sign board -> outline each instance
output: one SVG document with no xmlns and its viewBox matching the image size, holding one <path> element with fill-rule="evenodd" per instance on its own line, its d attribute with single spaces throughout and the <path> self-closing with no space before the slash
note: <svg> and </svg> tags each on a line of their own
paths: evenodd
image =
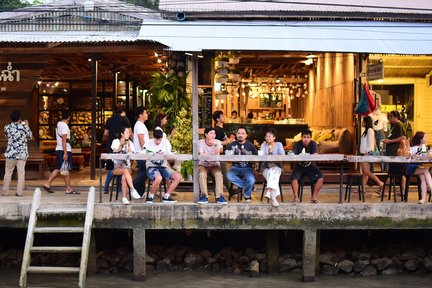
<svg viewBox="0 0 432 288">
<path fill-rule="evenodd" d="M 384 67 L 383 62 L 380 62 L 376 63 L 368 64 L 367 75 L 367 79 L 369 80 L 373 80 L 384 79 Z"/>
</svg>

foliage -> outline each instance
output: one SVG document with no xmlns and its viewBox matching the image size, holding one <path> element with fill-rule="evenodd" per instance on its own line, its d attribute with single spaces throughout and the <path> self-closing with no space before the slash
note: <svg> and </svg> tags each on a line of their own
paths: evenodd
<svg viewBox="0 0 432 288">
<path fill-rule="evenodd" d="M 170 142 L 174 151 L 181 154 L 192 154 L 193 141 L 192 128 L 192 117 L 185 108 L 182 108 L 176 118 L 175 124 L 176 132 L 172 137 Z"/>
<path fill-rule="evenodd" d="M 152 9 L 157 10 L 159 6 L 159 0 L 121 0 L 124 2 L 135 5 L 139 6 L 143 6 L 143 7 Z"/>
<path fill-rule="evenodd" d="M 170 130 L 174 127 L 174 122 L 182 108 L 190 110 L 191 104 L 190 97 L 187 95 L 186 84 L 187 73 L 185 73 L 180 77 L 176 73 L 169 75 L 159 72 L 151 74 L 151 81 L 149 91 L 151 94 L 150 100 L 151 114 L 156 115 L 160 111 L 164 111 L 168 117 L 168 123 L 167 125 Z"/>
<path fill-rule="evenodd" d="M 193 175 L 193 161 L 191 160 L 187 160 L 189 161 L 183 161 L 181 164 L 181 174 L 184 180 L 188 178 L 188 175 Z"/>
<path fill-rule="evenodd" d="M 1 1 L 0 2 L 0 11 L 3 10 L 15 9 L 24 7 L 29 6 L 29 3 L 24 2 L 26 1 L 16 0 L 3 0 Z"/>
</svg>

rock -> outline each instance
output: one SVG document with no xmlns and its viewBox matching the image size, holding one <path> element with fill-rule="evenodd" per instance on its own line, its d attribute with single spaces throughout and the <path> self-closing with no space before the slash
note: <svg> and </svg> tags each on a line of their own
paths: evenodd
<svg viewBox="0 0 432 288">
<path fill-rule="evenodd" d="M 292 258 L 288 258 L 279 263 L 279 272 L 283 272 L 292 270 L 296 268 L 297 268 L 298 265 L 296 260 Z"/>
<path fill-rule="evenodd" d="M 260 261 L 265 260 L 267 259 L 267 255 L 264 253 L 257 253 L 255 257 L 256 257 L 256 260 Z"/>
<path fill-rule="evenodd" d="M 339 259 L 344 259 L 346 258 L 346 254 L 347 254 L 345 250 L 340 248 L 336 248 L 334 254 L 335 252 L 335 254 L 338 258 Z"/>
<path fill-rule="evenodd" d="M 364 253 L 360 253 L 358 256 L 358 260 L 370 260 L 371 258 L 371 254 L 367 252 L 362 252 Z"/>
<path fill-rule="evenodd" d="M 98 259 L 97 262 L 98 270 L 108 269 L 110 266 L 110 264 L 106 259 L 102 258 L 103 259 Z"/>
<path fill-rule="evenodd" d="M 207 263 L 212 264 L 217 263 L 217 259 L 213 257 L 208 257 L 207 259 Z"/>
<path fill-rule="evenodd" d="M 188 250 L 188 248 L 184 247 L 179 247 L 175 252 L 175 256 L 177 257 L 184 258 Z"/>
<path fill-rule="evenodd" d="M 401 256 L 402 260 L 406 261 L 408 260 L 412 260 L 417 258 L 417 253 L 411 250 L 406 250 L 408 251 L 404 251 Z"/>
<path fill-rule="evenodd" d="M 409 271 L 414 271 L 418 270 L 421 266 L 420 262 L 417 260 L 413 259 L 411 260 L 407 260 L 409 261 L 405 262 L 405 268 Z"/>
<path fill-rule="evenodd" d="M 209 258 L 213 255 L 209 250 L 205 249 L 200 251 L 199 250 L 199 254 L 202 258 L 207 260 Z"/>
<path fill-rule="evenodd" d="M 203 262 L 203 258 L 198 254 L 191 252 L 192 253 L 188 253 L 184 259 L 185 266 L 190 268 L 193 267 L 194 267 L 202 263 Z"/>
<path fill-rule="evenodd" d="M 353 250 L 351 253 L 351 259 L 352 261 L 356 261 L 357 260 L 359 255 L 360 255 L 360 252 L 356 250 Z"/>
<path fill-rule="evenodd" d="M 159 272 L 167 272 L 172 271 L 171 261 L 167 258 L 166 258 L 162 260 L 157 262 L 156 265 L 156 270 Z"/>
<path fill-rule="evenodd" d="M 401 272 L 399 269 L 392 267 L 390 268 L 388 268 L 382 271 L 382 274 L 385 275 L 393 275 L 397 274 Z"/>
<path fill-rule="evenodd" d="M 215 262 L 217 263 L 213 263 L 212 266 L 212 271 L 217 272 L 219 272 L 221 270 L 220 267 L 219 263 Z"/>
<path fill-rule="evenodd" d="M 251 259 L 255 258 L 256 253 L 257 254 L 256 250 L 250 247 L 249 247 L 245 249 L 244 255 L 245 255 Z"/>
<path fill-rule="evenodd" d="M 425 259 L 424 257 L 423 264 L 423 265 L 427 271 L 432 271 L 432 257 L 426 257 Z"/>
<path fill-rule="evenodd" d="M 372 276 L 377 274 L 377 271 L 374 266 L 370 265 L 368 266 L 360 272 L 360 275 L 363 276 Z"/>
<path fill-rule="evenodd" d="M 119 255 L 114 252 L 110 252 L 106 254 L 105 253 L 105 258 L 112 266 L 116 266 L 119 262 L 121 258 L 120 257 Z"/>
<path fill-rule="evenodd" d="M 323 265 L 323 267 L 321 273 L 321 274 L 331 276 L 337 275 L 339 271 L 339 268 L 337 266 L 331 265 Z"/>
<path fill-rule="evenodd" d="M 382 271 L 391 266 L 393 262 L 391 259 L 384 257 L 385 258 L 381 258 L 373 260 L 372 259 L 372 263 L 378 271 Z"/>
<path fill-rule="evenodd" d="M 146 257 L 146 264 L 153 264 L 155 263 L 155 259 L 151 256 L 147 254 Z"/>
<path fill-rule="evenodd" d="M 321 253 L 319 257 L 319 262 L 325 264 L 331 265 L 335 265 L 338 261 L 338 259 L 336 255 L 332 253 Z"/>
<path fill-rule="evenodd" d="M 239 259 L 239 263 L 243 264 L 248 263 L 249 263 L 250 259 L 246 256 L 240 256 Z"/>
<path fill-rule="evenodd" d="M 368 260 L 357 260 L 356 262 L 355 260 L 354 267 L 354 271 L 357 273 L 359 273 L 365 269 L 370 263 L 370 261 Z"/>
<path fill-rule="evenodd" d="M 391 259 L 393 263 L 393 266 L 395 266 L 401 269 L 403 269 L 405 266 L 404 260 L 403 262 L 401 258 L 397 255 L 391 258 Z"/>
<path fill-rule="evenodd" d="M 353 261 L 347 259 L 338 263 L 338 265 L 339 269 L 346 273 L 351 273 L 353 271 L 354 263 Z"/>
<path fill-rule="evenodd" d="M 259 266 L 259 262 L 255 260 L 253 261 L 251 261 L 249 266 L 250 270 L 250 276 L 253 277 L 258 277 L 259 275 L 259 270 L 260 270 Z"/>
<path fill-rule="evenodd" d="M 226 247 L 222 249 L 219 254 L 226 259 L 228 259 L 232 258 L 232 253 L 233 249 L 230 247 Z"/>
<path fill-rule="evenodd" d="M 118 255 L 123 256 L 127 254 L 130 254 L 130 252 L 128 248 L 124 247 L 121 247 L 115 250 L 115 251 Z"/>
</svg>

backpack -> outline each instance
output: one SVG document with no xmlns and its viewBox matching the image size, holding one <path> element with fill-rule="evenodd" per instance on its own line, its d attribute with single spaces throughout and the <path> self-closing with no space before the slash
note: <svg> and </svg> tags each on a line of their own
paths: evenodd
<svg viewBox="0 0 432 288">
<path fill-rule="evenodd" d="M 406 140 L 401 140 L 399 144 L 399 147 L 397 151 L 397 156 L 410 156 L 411 154 L 410 144 L 409 139 L 404 139 Z"/>
</svg>

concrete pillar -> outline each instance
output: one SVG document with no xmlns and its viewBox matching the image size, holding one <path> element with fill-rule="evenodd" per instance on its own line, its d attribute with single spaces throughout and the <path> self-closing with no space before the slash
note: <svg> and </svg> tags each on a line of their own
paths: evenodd
<svg viewBox="0 0 432 288">
<path fill-rule="evenodd" d="M 95 230 L 93 230 L 91 234 L 90 244 L 89 249 L 89 254 L 87 267 L 87 271 L 89 274 L 93 274 L 97 273 L 97 265 L 96 260 L 97 256 L 96 249 L 96 241 Z"/>
<path fill-rule="evenodd" d="M 278 272 L 279 268 L 279 232 L 277 231 L 266 231 L 266 249 L 268 265 L 268 272 L 270 273 L 274 273 Z"/>
<path fill-rule="evenodd" d="M 303 236 L 303 254 L 302 271 L 303 275 L 302 278 L 303 282 L 311 282 L 315 281 L 316 269 L 316 263 L 317 241 L 317 230 L 305 230 Z"/>
<path fill-rule="evenodd" d="M 134 269 L 133 275 L 133 279 L 138 281 L 142 281 L 146 280 L 146 240 L 145 229 L 141 227 L 134 227 L 133 230 L 133 271 Z"/>
</svg>

